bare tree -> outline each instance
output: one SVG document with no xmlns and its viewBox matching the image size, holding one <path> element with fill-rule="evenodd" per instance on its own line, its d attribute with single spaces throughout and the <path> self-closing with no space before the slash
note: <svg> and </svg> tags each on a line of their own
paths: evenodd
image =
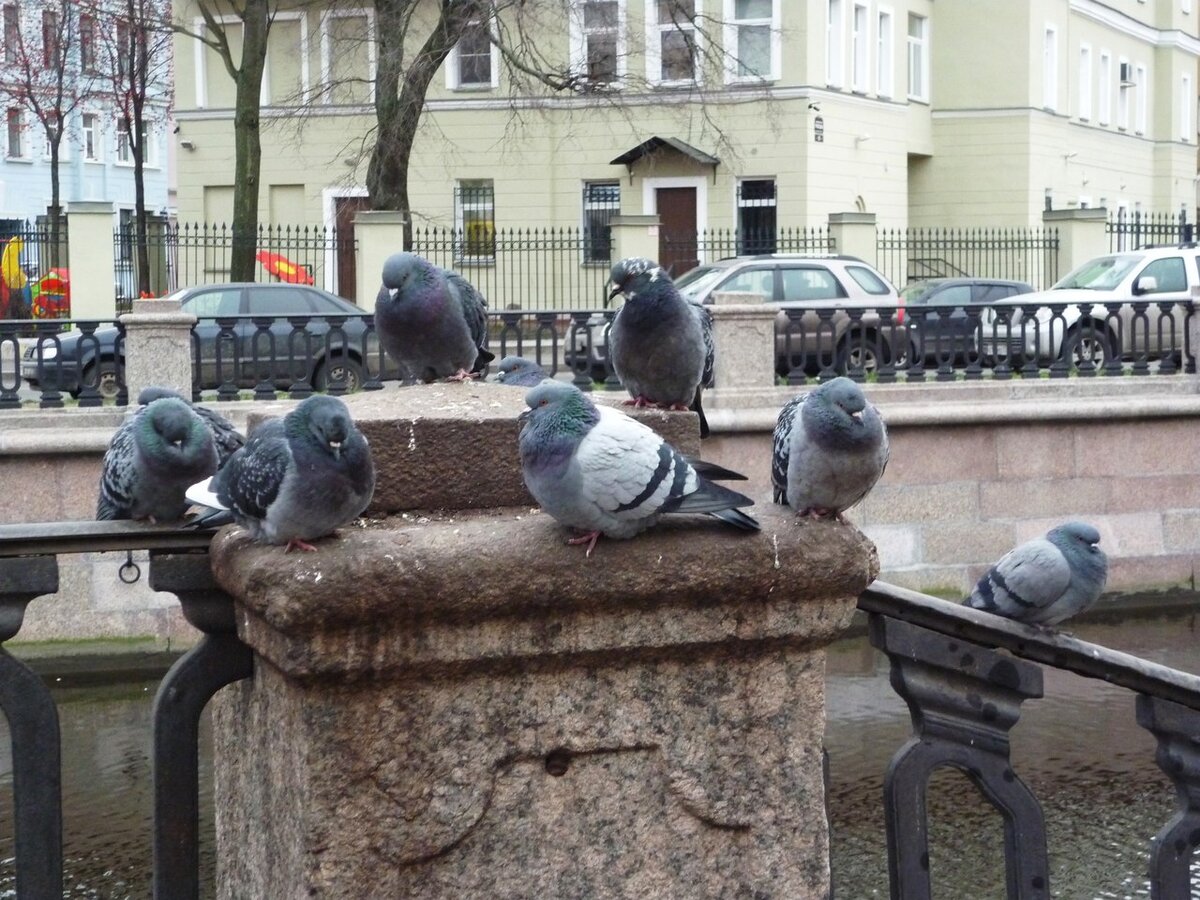
<svg viewBox="0 0 1200 900">
<path fill-rule="evenodd" d="M 81 57 L 85 69 L 91 56 L 84 50 L 91 45 L 118 118 L 118 155 L 127 154 L 134 166 L 135 198 L 135 232 L 138 293 L 151 291 L 144 173 L 149 142 L 156 139 L 151 127 L 164 127 L 170 108 L 173 52 L 169 0 L 109 0 L 81 18 Z"/>
<path fill-rule="evenodd" d="M 50 247 L 52 267 L 58 263 L 61 198 L 58 162 L 68 122 L 80 107 L 95 96 L 97 73 L 81 65 L 80 27 L 81 5 L 71 0 L 26 0 L 21 4 L 11 3 L 3 5 L 3 48 L 0 52 L 0 97 L 4 102 L 8 116 L 26 116 L 33 120 L 30 131 L 44 136 L 50 159 L 51 201 L 48 213 L 51 225 Z M 9 136 L 22 135 L 26 130 L 23 122 L 9 120 Z M 30 148 L 21 148 L 22 154 L 33 155 L 31 138 Z"/>
</svg>

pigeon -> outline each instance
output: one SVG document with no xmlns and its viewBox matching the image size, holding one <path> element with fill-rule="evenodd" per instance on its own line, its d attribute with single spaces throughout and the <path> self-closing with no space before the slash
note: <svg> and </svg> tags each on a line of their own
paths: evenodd
<svg viewBox="0 0 1200 900">
<path fill-rule="evenodd" d="M 142 406 L 117 429 L 103 458 L 96 518 L 100 520 L 136 519 L 159 523 L 174 522 L 182 519 L 188 507 L 185 493 L 187 486 L 217 471 L 218 456 L 210 428 L 187 402 L 177 397 L 166 396 Z"/>
<path fill-rule="evenodd" d="M 388 354 L 405 369 L 409 377 L 428 383 L 441 379 L 463 381 L 480 375 L 495 356 L 487 351 L 488 337 L 485 300 L 476 288 L 455 272 L 442 269 L 421 256 L 410 253 L 396 253 L 387 258 L 383 266 L 382 285 L 376 300 L 375 325 L 380 342 Z"/>
<path fill-rule="evenodd" d="M 1107 575 L 1107 557 L 1099 547 L 1100 534 L 1093 526 L 1077 521 L 1070 521 L 1049 531 L 1044 537 L 1033 539 L 1009 551 L 981 577 L 972 593 L 963 601 L 964 605 L 1032 625 L 1053 626 L 1091 607 L 1103 592 Z"/>
<path fill-rule="evenodd" d="M 530 388 L 539 384 L 550 375 L 537 363 L 519 356 L 507 356 L 499 362 L 497 378 L 499 382 L 510 386 Z"/>
<path fill-rule="evenodd" d="M 600 534 L 615 538 L 631 538 L 654 524 L 665 513 L 706 513 L 744 531 L 759 531 L 759 523 L 740 509 L 754 504 L 750 498 L 712 482 L 653 430 L 616 409 L 597 406 L 573 384 L 548 380 L 526 393 L 519 444 L 524 482 L 540 506 L 560 523 L 585 533 L 568 544 L 586 543 L 589 558 Z M 733 473 L 711 466 L 725 477 L 738 477 Z"/>
<path fill-rule="evenodd" d="M 188 489 L 188 498 L 210 510 L 191 521 L 197 527 L 213 527 L 233 521 L 247 529 L 255 541 L 311 551 L 316 549 L 310 542 L 359 517 L 371 500 L 375 483 L 375 471 L 367 440 L 356 427 L 345 404 L 334 396 L 316 395 L 305 400 L 283 418 L 266 421 L 253 431 L 246 443 L 217 475 Z"/>
<path fill-rule="evenodd" d="M 890 453 L 886 426 L 875 407 L 867 402 L 859 385 L 846 377 L 838 377 L 790 400 L 780 411 L 774 432 L 771 476 L 774 502 L 787 505 L 803 516 L 842 518 L 841 514 L 864 498 L 883 474 Z"/>
<path fill-rule="evenodd" d="M 225 416 L 207 407 L 193 404 L 179 393 L 169 388 L 158 386 L 149 386 L 142 390 L 137 399 L 138 405 L 145 406 L 157 399 L 164 397 L 174 397 L 188 404 L 206 423 L 212 434 L 218 458 L 217 469 L 223 468 L 235 451 L 245 444 L 245 439 Z"/>
<path fill-rule="evenodd" d="M 712 385 L 715 350 L 712 334 L 712 314 L 706 307 L 685 300 L 665 271 L 651 259 L 635 257 L 619 261 L 612 267 L 610 300 L 620 292 L 627 299 L 613 320 L 609 335 L 609 348 L 613 369 L 632 397 L 631 404 L 636 406 L 657 405 L 671 409 L 689 409 L 698 413 L 701 438 L 709 436 L 709 428 L 701 403 L 702 388 Z"/>
</svg>

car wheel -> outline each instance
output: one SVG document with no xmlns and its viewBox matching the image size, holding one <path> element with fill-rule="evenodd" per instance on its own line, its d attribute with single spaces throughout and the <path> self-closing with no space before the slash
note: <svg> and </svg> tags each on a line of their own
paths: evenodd
<svg viewBox="0 0 1200 900">
<path fill-rule="evenodd" d="M 115 400 L 120 389 L 115 365 L 111 362 L 101 362 L 98 378 L 96 374 L 96 363 L 91 363 L 85 368 L 82 375 L 83 384 L 89 383 L 95 380 L 97 390 L 101 398 L 106 401 Z M 68 392 L 72 398 L 78 399 L 83 390 L 82 384 L 72 389 Z"/>
<path fill-rule="evenodd" d="M 352 359 L 345 359 L 338 358 L 321 363 L 317 370 L 314 382 L 314 388 L 319 391 L 327 391 L 330 385 L 344 381 L 345 393 L 352 393 L 360 390 L 363 382 L 363 373 L 360 365 Z"/>
<path fill-rule="evenodd" d="M 1082 328 L 1077 326 L 1069 332 L 1063 344 L 1061 358 L 1076 367 L 1086 362 L 1090 362 L 1098 368 L 1117 357 L 1115 340 L 1106 328 Z"/>
<path fill-rule="evenodd" d="M 854 334 L 846 337 L 840 346 L 835 368 L 841 374 L 861 368 L 866 374 L 876 371 L 885 360 L 880 360 L 879 349 L 869 336 L 861 334 Z M 885 347 L 882 351 L 887 352 Z"/>
</svg>

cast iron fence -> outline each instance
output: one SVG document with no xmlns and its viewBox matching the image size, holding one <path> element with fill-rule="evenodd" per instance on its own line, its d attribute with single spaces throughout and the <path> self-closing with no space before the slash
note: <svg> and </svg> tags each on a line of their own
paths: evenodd
<svg viewBox="0 0 1200 900">
<path fill-rule="evenodd" d="M 1058 278 L 1059 235 L 1056 229 L 1016 228 L 972 228 L 953 229 L 931 228 L 910 228 L 906 229 L 878 229 L 876 240 L 876 266 L 900 289 L 911 281 L 930 278 L 957 277 L 999 278 L 1028 282 L 1036 290 L 1051 286 Z"/>
<path fill-rule="evenodd" d="M 1150 842 L 1150 895 L 1153 900 L 1183 900 L 1191 896 L 1191 869 L 1200 821 L 1200 687 L 1199 677 L 1046 630 L 1030 627 L 876 581 L 859 599 L 859 607 L 869 614 L 871 643 L 891 659 L 893 686 L 910 707 L 915 735 L 895 753 L 886 775 L 884 798 L 891 895 L 906 900 L 931 897 L 926 795 L 931 772 L 946 765 L 963 771 L 1004 818 L 1007 897 L 1016 900 L 1051 897 L 1045 822 L 1040 802 L 1012 766 L 1010 731 L 1018 720 L 1022 703 L 1042 696 L 1042 664 L 1134 690 L 1137 721 L 1159 741 L 1156 760 L 1177 790 L 1177 811 Z M 200 896 L 199 727 L 202 711 L 220 688 L 253 675 L 254 654 L 236 635 L 234 604 L 213 580 L 208 553 L 210 534 L 184 528 L 128 522 L 63 522 L 0 526 L 0 643 L 16 638 L 29 602 L 58 591 L 58 555 L 148 549 L 150 587 L 178 595 L 185 618 L 204 634 L 199 643 L 176 662 L 160 683 L 154 702 L 151 744 L 153 789 L 152 881 L 155 900 L 194 900 Z M 8 722 L 12 742 L 15 891 L 22 900 L 56 900 L 63 895 L 62 745 L 57 706 L 45 682 L 0 645 L 0 706 Z"/>
<path fill-rule="evenodd" d="M 27 220 L 0 220 L 0 319 L 45 319 L 70 317 L 67 227 L 65 219 L 60 219 L 56 227 L 47 219 L 41 218 L 32 223 Z"/>
<path fill-rule="evenodd" d="M 774 253 L 789 254 L 824 255 L 835 252 L 834 241 L 827 227 L 815 226 L 811 227 L 787 227 L 772 229 L 707 228 L 699 231 L 693 236 L 664 235 L 661 240 L 662 254 L 666 259 L 683 261 L 670 274 L 676 278 L 696 264 L 736 256 Z"/>
<path fill-rule="evenodd" d="M 1187 210 L 1183 209 L 1176 213 L 1145 213 L 1138 211 L 1131 213 L 1121 210 L 1109 217 L 1106 223 L 1110 253 L 1138 249 L 1149 245 L 1191 242 L 1195 239 L 1195 224 L 1187 222 Z"/>
</svg>

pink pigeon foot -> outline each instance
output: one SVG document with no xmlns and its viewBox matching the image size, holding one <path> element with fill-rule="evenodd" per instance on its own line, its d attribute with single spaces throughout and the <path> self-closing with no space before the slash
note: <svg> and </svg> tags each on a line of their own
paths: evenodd
<svg viewBox="0 0 1200 900">
<path fill-rule="evenodd" d="M 681 403 L 676 403 L 668 405 L 663 405 L 663 408 L 673 411 L 689 411 L 690 407 L 685 404 Z"/>
<path fill-rule="evenodd" d="M 569 545 L 574 545 L 587 544 L 586 557 L 590 558 L 593 550 L 598 539 L 601 535 L 601 531 L 591 531 L 577 537 L 568 539 L 566 543 Z"/>
<path fill-rule="evenodd" d="M 445 378 L 444 381 L 448 383 L 455 382 L 460 383 L 473 380 L 479 377 L 479 374 L 470 372 L 464 369 L 459 369 L 456 373 Z"/>
<path fill-rule="evenodd" d="M 643 395 L 639 395 L 633 398 L 623 401 L 623 405 L 631 405 L 637 408 L 644 408 L 653 405 L 651 401 Z"/>
<path fill-rule="evenodd" d="M 310 543 L 304 541 L 300 539 L 290 539 L 285 549 L 285 553 L 289 552 L 294 548 L 307 552 L 316 552 L 318 548 Z"/>
</svg>

